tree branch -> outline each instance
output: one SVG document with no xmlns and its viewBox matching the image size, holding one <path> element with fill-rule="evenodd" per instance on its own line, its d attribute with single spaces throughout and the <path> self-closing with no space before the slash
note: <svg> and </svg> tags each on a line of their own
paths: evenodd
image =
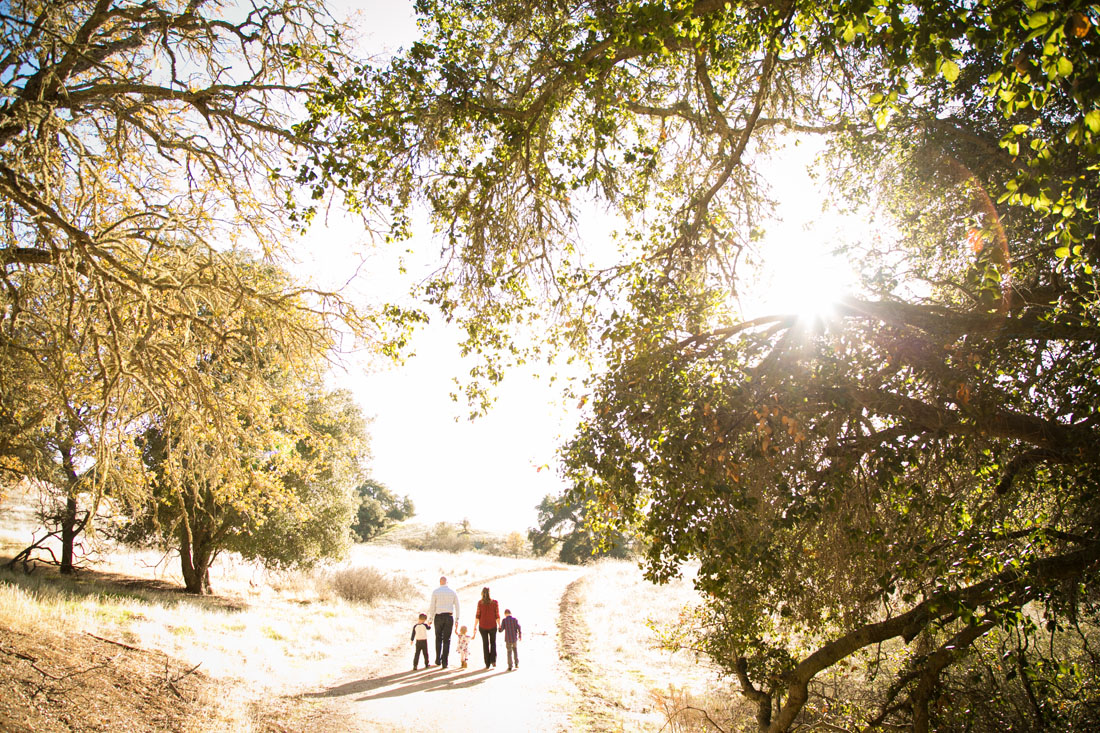
<svg viewBox="0 0 1100 733">
<path fill-rule="evenodd" d="M 1008 570 L 975 584 L 955 590 L 937 593 L 903 614 L 882 621 L 861 626 L 822 646 L 797 665 L 787 677 L 788 697 L 768 729 L 769 733 L 780 733 L 789 729 L 808 698 L 808 685 L 815 675 L 861 648 L 897 637 L 910 641 L 932 621 L 952 615 L 959 607 L 975 609 L 999 598 L 1018 597 L 1021 604 L 1040 595 L 1054 583 L 1079 577 L 1100 563 L 1100 542 L 1094 541 L 1090 547 L 1072 552 L 1033 561 L 1023 568 Z"/>
</svg>

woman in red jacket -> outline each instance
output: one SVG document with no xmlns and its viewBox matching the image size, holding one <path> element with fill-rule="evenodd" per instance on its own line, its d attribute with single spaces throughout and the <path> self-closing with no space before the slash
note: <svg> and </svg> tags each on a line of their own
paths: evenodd
<svg viewBox="0 0 1100 733">
<path fill-rule="evenodd" d="M 486 669 L 496 666 L 496 636 L 500 618 L 498 602 L 490 597 L 489 587 L 484 587 L 482 591 L 482 597 L 478 604 L 476 615 L 478 629 L 481 635 L 485 665 Z"/>
</svg>

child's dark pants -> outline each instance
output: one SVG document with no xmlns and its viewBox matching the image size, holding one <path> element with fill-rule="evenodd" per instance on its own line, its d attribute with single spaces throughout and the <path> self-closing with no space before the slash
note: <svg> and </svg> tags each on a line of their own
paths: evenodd
<svg viewBox="0 0 1100 733">
<path fill-rule="evenodd" d="M 427 640 L 417 640 L 415 644 L 414 661 L 413 665 L 414 669 L 418 667 L 418 661 L 420 657 L 421 653 L 423 653 L 425 667 L 429 667 L 429 657 L 428 644 Z"/>
</svg>

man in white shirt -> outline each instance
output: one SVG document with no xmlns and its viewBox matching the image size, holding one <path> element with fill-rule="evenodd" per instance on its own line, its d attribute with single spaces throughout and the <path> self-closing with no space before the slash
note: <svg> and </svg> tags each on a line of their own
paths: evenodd
<svg viewBox="0 0 1100 733">
<path fill-rule="evenodd" d="M 459 614 L 459 602 L 457 593 L 448 586 L 446 577 L 440 577 L 439 581 L 440 585 L 431 595 L 429 605 L 428 616 L 433 619 L 435 634 L 435 665 L 445 669 L 448 665 L 448 657 L 450 645 L 450 638 L 458 620 Z"/>
</svg>

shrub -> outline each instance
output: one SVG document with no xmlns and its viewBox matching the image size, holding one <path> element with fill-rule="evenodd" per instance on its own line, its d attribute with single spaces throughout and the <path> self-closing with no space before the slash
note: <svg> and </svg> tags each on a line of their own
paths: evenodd
<svg viewBox="0 0 1100 733">
<path fill-rule="evenodd" d="M 414 537 L 405 539 L 401 541 L 402 546 L 411 550 L 432 550 L 456 553 L 474 549 L 474 542 L 468 535 L 460 533 L 454 526 L 444 522 L 439 522 L 428 533 L 419 538 Z"/>
<path fill-rule="evenodd" d="M 417 590 L 412 581 L 404 576 L 388 576 L 374 568 L 365 566 L 348 568 L 332 572 L 328 579 L 328 583 L 338 596 L 348 601 L 368 604 L 385 599 L 404 599 L 416 594 Z"/>
<path fill-rule="evenodd" d="M 516 557 L 529 555 L 530 546 L 526 538 L 519 532 L 513 531 L 507 537 L 504 542 L 504 552 L 508 555 Z"/>
</svg>

